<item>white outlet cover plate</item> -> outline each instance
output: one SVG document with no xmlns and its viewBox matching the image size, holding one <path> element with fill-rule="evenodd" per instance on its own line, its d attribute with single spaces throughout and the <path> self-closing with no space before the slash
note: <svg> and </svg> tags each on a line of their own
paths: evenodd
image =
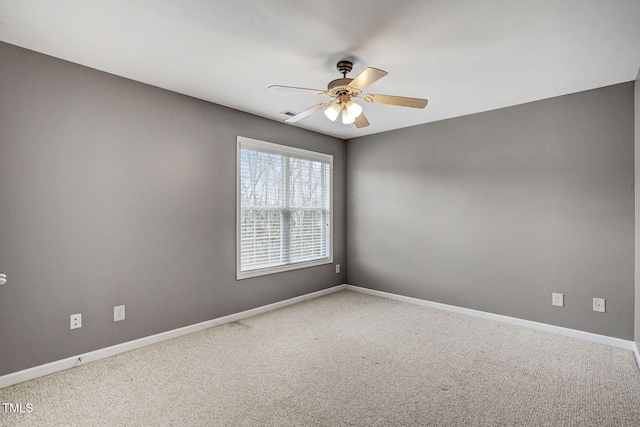
<svg viewBox="0 0 640 427">
<path fill-rule="evenodd" d="M 121 305 L 119 306 L 115 306 L 114 309 L 114 322 L 120 321 L 125 319 L 125 305 Z"/>
<path fill-rule="evenodd" d="M 600 312 L 605 312 L 605 299 L 601 298 L 593 298 L 593 311 Z"/>
<path fill-rule="evenodd" d="M 563 307 L 564 306 L 564 302 L 563 298 L 565 296 L 561 293 L 552 293 L 552 305 L 557 306 Z"/>
<path fill-rule="evenodd" d="M 79 314 L 76 314 L 70 315 L 70 329 L 82 328 L 82 316 L 79 312 Z"/>
</svg>

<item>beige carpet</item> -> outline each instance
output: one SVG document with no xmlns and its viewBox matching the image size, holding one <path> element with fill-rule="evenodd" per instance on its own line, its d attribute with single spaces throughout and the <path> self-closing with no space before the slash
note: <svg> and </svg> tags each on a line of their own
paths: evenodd
<svg viewBox="0 0 640 427">
<path fill-rule="evenodd" d="M 10 414 L 0 412 L 1 426 L 130 426 L 429 426 L 433 425 L 468 426 L 640 426 L 640 374 L 632 352 L 570 338 L 351 292 L 343 291 L 272 312 L 167 341 L 0 390 L 0 402 L 32 403 L 32 413 Z"/>
</svg>

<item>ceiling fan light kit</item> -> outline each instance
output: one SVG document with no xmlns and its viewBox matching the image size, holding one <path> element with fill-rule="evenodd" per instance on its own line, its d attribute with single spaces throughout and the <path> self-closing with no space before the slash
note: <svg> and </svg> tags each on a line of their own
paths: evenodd
<svg viewBox="0 0 640 427">
<path fill-rule="evenodd" d="M 355 122 L 356 117 L 354 117 L 348 114 L 348 112 L 346 108 L 343 108 L 342 121 L 343 124 L 351 124 Z"/>
<path fill-rule="evenodd" d="M 350 100 L 345 105 L 345 110 L 348 112 L 349 116 L 353 117 L 354 119 L 359 116 L 362 112 L 362 107 L 358 104 Z"/>
<path fill-rule="evenodd" d="M 362 90 L 388 74 L 386 71 L 370 67 L 361 72 L 355 79 L 347 78 L 346 74 L 352 70 L 353 62 L 344 60 L 337 63 L 337 70 L 343 74 L 343 78 L 335 79 L 329 83 L 326 90 L 311 89 L 295 87 L 274 85 L 267 89 L 277 89 L 309 92 L 318 95 L 327 95 L 333 97 L 333 101 L 322 103 L 309 108 L 289 118 L 285 122 L 292 123 L 301 120 L 324 108 L 324 115 L 331 121 L 335 121 L 342 111 L 342 124 L 354 124 L 358 128 L 369 126 L 369 122 L 363 112 L 362 106 L 353 101 L 351 98 L 362 99 L 366 102 L 370 102 L 416 108 L 423 108 L 428 104 L 428 99 L 402 97 L 386 95 L 366 94 L 360 97 Z"/>
<path fill-rule="evenodd" d="M 340 104 L 334 104 L 325 110 L 324 113 L 329 120 L 334 121 L 335 121 L 340 114 L 342 107 Z"/>
</svg>

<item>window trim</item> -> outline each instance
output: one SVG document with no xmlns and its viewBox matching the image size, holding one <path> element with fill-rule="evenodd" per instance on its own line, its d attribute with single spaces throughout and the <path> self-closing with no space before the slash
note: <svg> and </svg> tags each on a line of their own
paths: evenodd
<svg viewBox="0 0 640 427">
<path fill-rule="evenodd" d="M 238 136 L 236 151 L 237 156 L 236 164 L 236 279 L 238 280 L 277 273 L 333 263 L 334 243 L 334 216 L 333 201 L 334 197 L 333 184 L 333 156 L 331 155 L 264 141 Z M 329 247 L 329 257 L 322 259 L 263 268 L 241 272 L 241 226 L 240 222 L 241 212 L 241 197 L 240 193 L 241 183 L 241 149 L 248 149 L 263 152 L 294 157 L 303 159 L 328 163 L 330 167 L 330 197 L 329 203 L 330 215 L 329 236 L 330 240 Z"/>
</svg>

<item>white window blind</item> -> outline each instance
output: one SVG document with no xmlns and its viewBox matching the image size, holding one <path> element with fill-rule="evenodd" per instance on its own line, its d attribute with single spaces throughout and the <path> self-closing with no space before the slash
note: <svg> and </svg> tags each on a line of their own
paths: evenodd
<svg viewBox="0 0 640 427">
<path fill-rule="evenodd" d="M 332 156 L 245 138 L 238 136 L 238 278 L 242 278 L 332 262 L 332 194 Z"/>
</svg>

